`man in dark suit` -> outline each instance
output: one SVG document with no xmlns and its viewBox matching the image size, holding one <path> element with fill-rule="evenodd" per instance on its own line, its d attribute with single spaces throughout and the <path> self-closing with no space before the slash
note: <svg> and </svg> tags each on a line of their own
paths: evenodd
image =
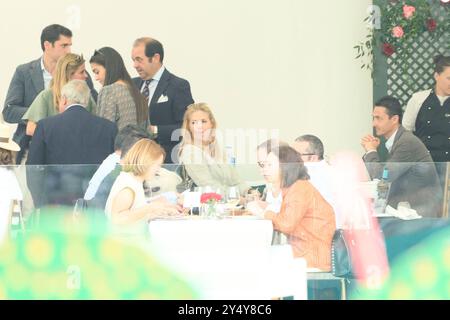
<svg viewBox="0 0 450 320">
<path fill-rule="evenodd" d="M 26 122 L 21 119 L 38 94 L 45 89 L 49 87 L 58 59 L 71 51 L 72 41 L 72 32 L 63 26 L 56 24 L 45 27 L 41 34 L 41 47 L 43 51 L 43 56 L 35 60 L 17 67 L 10 84 L 2 113 L 5 121 L 11 123 L 19 123 L 13 138 L 20 146 L 21 150 L 17 155 L 16 163 L 20 164 L 28 148 L 29 142 L 31 137 L 26 135 Z M 92 79 L 88 76 L 87 82 L 90 88 L 95 101 L 97 97 L 97 93 L 93 87 Z"/>
<path fill-rule="evenodd" d="M 387 96 L 377 101 L 373 110 L 373 125 L 378 136 L 383 136 L 386 140 L 386 147 L 389 152 L 387 162 L 382 164 L 377 149 L 381 141 L 370 134 L 363 137 L 361 143 L 366 152 L 363 159 L 372 178 L 380 178 L 383 170 L 387 168 L 388 180 L 391 184 L 388 200 L 388 205 L 397 208 L 398 202 L 408 201 L 413 209 L 417 210 L 419 215 L 430 217 L 438 217 L 442 207 L 442 192 L 434 164 L 430 155 L 422 141 L 401 125 L 403 112 L 399 101 L 395 98 Z"/>
<path fill-rule="evenodd" d="M 165 163 L 176 163 L 176 152 L 172 152 L 180 137 L 176 130 L 181 128 L 184 114 L 187 106 L 194 102 L 191 92 L 189 82 L 176 76 L 171 73 L 163 66 L 164 52 L 162 44 L 157 40 L 150 38 L 139 38 L 134 43 L 132 51 L 132 58 L 139 77 L 132 80 L 141 92 L 147 99 L 149 107 L 150 132 L 157 135 L 156 140 L 166 151 Z"/>
<path fill-rule="evenodd" d="M 114 151 L 114 140 L 117 133 L 117 128 L 115 124 L 105 119 L 93 115 L 85 109 L 90 97 L 90 92 L 86 82 L 79 80 L 72 80 L 62 88 L 61 109 L 66 110 L 62 113 L 39 121 L 31 142 L 27 165 L 35 165 L 27 167 L 27 180 L 36 207 L 40 207 L 46 204 L 63 204 L 70 205 L 78 198 L 82 197 L 90 178 L 97 167 L 106 157 Z M 44 180 L 36 165 L 45 165 Z"/>
</svg>

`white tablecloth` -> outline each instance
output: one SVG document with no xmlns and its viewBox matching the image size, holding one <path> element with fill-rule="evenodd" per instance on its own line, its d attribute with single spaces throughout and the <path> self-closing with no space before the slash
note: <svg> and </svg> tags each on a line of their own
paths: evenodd
<svg viewBox="0 0 450 320">
<path fill-rule="evenodd" d="M 293 259 L 291 246 L 271 246 L 273 229 L 271 221 L 259 219 L 234 218 L 232 219 L 210 220 L 160 220 L 152 221 L 149 225 L 150 236 L 153 250 L 166 265 L 189 281 L 198 291 L 201 297 L 205 299 L 270 299 L 274 297 L 293 295 L 298 299 L 306 299 L 306 262 L 302 259 Z"/>
<path fill-rule="evenodd" d="M 271 221 L 260 219 L 252 219 L 244 216 L 225 219 L 213 219 L 159 220 L 152 221 L 149 225 L 150 236 L 153 242 L 161 246 L 168 247 L 173 249 L 188 248 L 198 248 L 214 250 L 233 247 L 263 248 L 271 245 L 273 229 Z"/>
</svg>

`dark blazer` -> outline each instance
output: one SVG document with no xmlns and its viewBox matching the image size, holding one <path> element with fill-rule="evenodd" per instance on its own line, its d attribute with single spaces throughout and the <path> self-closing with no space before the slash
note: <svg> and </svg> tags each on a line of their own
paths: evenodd
<svg viewBox="0 0 450 320">
<path fill-rule="evenodd" d="M 5 101 L 4 107 L 2 113 L 5 121 L 11 123 L 18 123 L 17 129 L 14 135 L 13 140 L 20 145 L 22 151 L 18 152 L 16 162 L 19 164 L 25 152 L 28 148 L 31 137 L 26 135 L 26 121 L 21 119 L 38 94 L 44 90 L 44 81 L 41 66 L 41 58 L 38 59 L 17 67 L 10 84 Z M 90 76 L 88 74 L 87 84 L 91 90 L 91 94 L 95 101 L 97 98 L 97 93 L 93 86 Z"/>
<path fill-rule="evenodd" d="M 377 152 L 368 153 L 363 157 L 367 168 L 372 178 L 380 178 L 384 167 L 388 169 L 391 186 L 389 193 L 388 204 L 397 209 L 398 202 L 405 201 L 409 202 L 412 208 L 417 210 L 418 214 L 428 217 L 437 217 L 442 207 L 442 192 L 436 171 L 435 166 L 429 153 L 422 141 L 411 132 L 400 126 L 395 137 L 394 142 L 386 163 L 381 163 L 380 158 Z"/>
<path fill-rule="evenodd" d="M 75 105 L 60 114 L 43 119 L 39 121 L 30 144 L 30 149 L 27 161 L 27 173 L 27 181 L 36 207 L 48 204 L 65 204 L 70 205 L 78 198 L 82 198 L 88 182 L 100 163 L 110 154 L 114 151 L 114 142 L 117 131 L 116 125 L 109 121 L 91 114 L 83 106 Z M 70 164 L 79 166 L 66 166 Z M 36 165 L 47 165 L 42 167 Z"/>
<path fill-rule="evenodd" d="M 116 179 L 119 175 L 122 169 L 120 165 L 117 165 L 116 168 L 107 175 L 100 184 L 95 195 L 93 199 L 88 200 L 88 208 L 95 208 L 100 210 L 104 210 L 112 187 Z"/>
<path fill-rule="evenodd" d="M 166 156 L 165 163 L 172 163 L 171 154 L 173 149 L 179 141 L 180 135 L 175 136 L 176 141 L 172 141 L 172 134 L 174 130 L 181 128 L 182 123 L 185 111 L 187 107 L 194 102 L 192 96 L 189 82 L 174 75 L 165 69 L 153 95 L 149 107 L 149 114 L 150 124 L 158 127 L 158 136 L 156 140 L 166 151 Z M 141 89 L 144 81 L 140 78 L 134 78 L 133 80 L 138 89 Z M 157 102 L 162 96 L 166 96 L 168 101 L 159 103 Z"/>
</svg>

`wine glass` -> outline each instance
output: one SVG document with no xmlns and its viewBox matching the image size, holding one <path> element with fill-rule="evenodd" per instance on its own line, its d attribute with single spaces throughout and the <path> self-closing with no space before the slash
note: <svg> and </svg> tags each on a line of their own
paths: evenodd
<svg viewBox="0 0 450 320">
<path fill-rule="evenodd" d="M 214 192 L 213 187 L 209 186 L 205 186 L 204 188 L 203 186 L 203 193 L 212 193 Z"/>
<path fill-rule="evenodd" d="M 245 197 L 245 204 L 247 204 L 251 202 L 260 200 L 261 196 L 258 190 L 256 189 L 251 189 L 253 190 L 249 190 Z"/>
<path fill-rule="evenodd" d="M 239 190 L 237 186 L 231 186 L 228 188 L 227 195 L 227 204 L 231 207 L 232 211 L 232 215 L 234 215 L 234 211 L 239 203 L 240 201 L 240 195 Z"/>
</svg>

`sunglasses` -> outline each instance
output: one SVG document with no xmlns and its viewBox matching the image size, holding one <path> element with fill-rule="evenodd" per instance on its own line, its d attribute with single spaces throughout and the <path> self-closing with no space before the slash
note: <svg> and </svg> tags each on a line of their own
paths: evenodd
<svg viewBox="0 0 450 320">
<path fill-rule="evenodd" d="M 94 50 L 94 52 L 93 56 L 100 55 L 105 55 L 100 51 L 98 50 Z"/>
</svg>

